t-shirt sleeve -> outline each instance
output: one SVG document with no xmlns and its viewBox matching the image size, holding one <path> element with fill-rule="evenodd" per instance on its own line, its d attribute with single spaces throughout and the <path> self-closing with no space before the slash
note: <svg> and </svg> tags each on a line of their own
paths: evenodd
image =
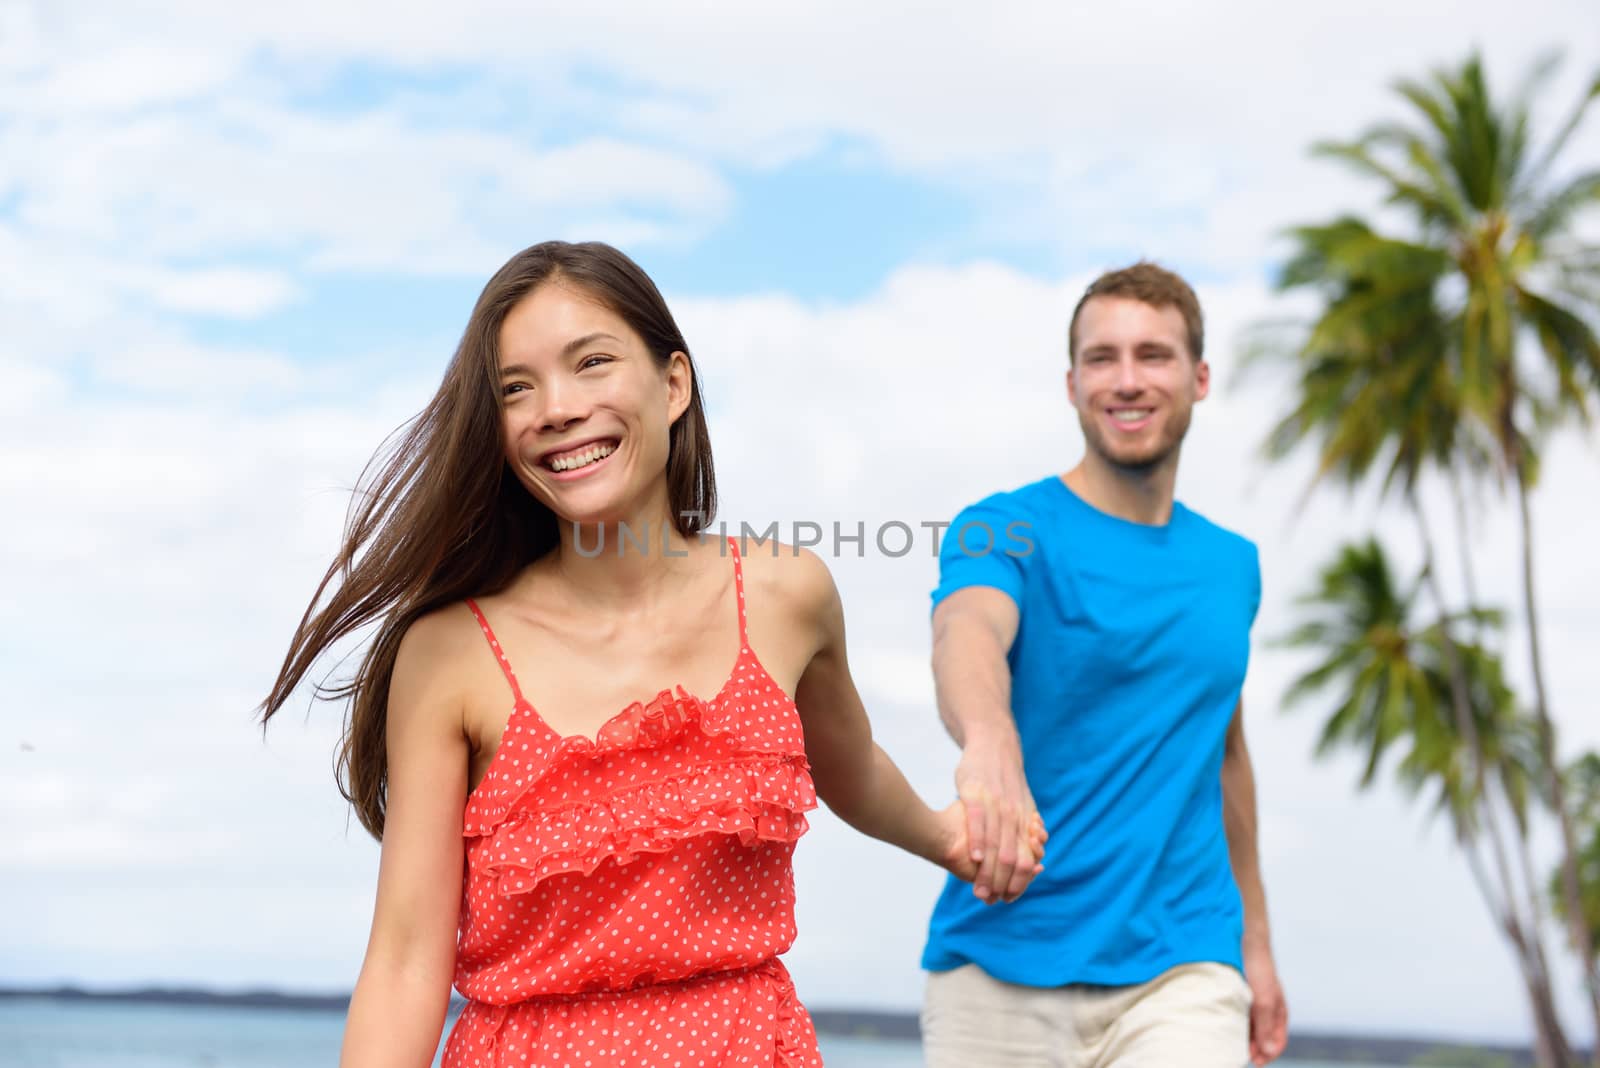
<svg viewBox="0 0 1600 1068">
<path fill-rule="evenodd" d="M 1021 607 L 1027 559 L 1036 548 L 1036 536 L 1027 520 L 1004 495 L 995 495 L 961 511 L 944 532 L 939 553 L 940 582 L 932 594 L 933 608 L 959 589 L 978 586 L 1000 589 Z"/>
<path fill-rule="evenodd" d="M 1262 580 L 1258 547 L 1253 543 L 1247 543 L 1249 549 L 1246 563 L 1250 594 L 1250 619 L 1252 628 L 1258 615 L 1262 594 Z"/>
</svg>

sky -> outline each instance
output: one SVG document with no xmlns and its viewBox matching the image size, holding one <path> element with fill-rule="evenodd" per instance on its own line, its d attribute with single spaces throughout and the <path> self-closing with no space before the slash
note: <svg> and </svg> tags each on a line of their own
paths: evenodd
<svg viewBox="0 0 1600 1068">
<path fill-rule="evenodd" d="M 486 278 L 514 251 L 546 238 L 609 240 L 634 255 L 665 291 L 701 369 L 726 521 L 869 525 L 945 521 L 970 500 L 1071 467 L 1083 445 L 1062 391 L 1065 317 L 1099 271 L 1150 256 L 1190 276 L 1204 301 L 1216 390 L 1197 412 L 1178 481 L 1182 501 L 1259 543 L 1266 586 L 1244 700 L 1259 785 L 1261 849 L 1276 949 L 1295 1027 L 1515 1039 L 1529 1033 L 1516 975 L 1443 825 L 1394 786 L 1356 792 L 1357 761 L 1312 759 L 1319 708 L 1283 712 L 1281 695 L 1306 660 L 1275 645 L 1322 561 L 1343 541 L 1377 530 L 1409 567 L 1413 528 L 1364 493 L 1304 495 L 1306 462 L 1266 467 L 1258 446 L 1290 395 L 1272 372 L 1238 373 L 1245 327 L 1298 310 L 1272 292 L 1286 225 L 1378 208 L 1372 188 L 1306 150 L 1401 113 L 1388 85 L 1480 48 L 1502 92 L 1556 45 L 1567 51 L 1541 114 L 1547 127 L 1600 65 L 1600 20 L 1589 0 L 1067 5 L 569 5 L 553 13 L 499 0 L 423 4 L 0 1 L 0 511 L 0 902 L 0 983 L 196 983 L 348 990 L 364 950 L 378 853 L 336 794 L 330 770 L 341 710 L 301 697 L 263 735 L 252 719 L 338 538 L 351 488 L 383 438 L 428 400 Z M 941 874 L 818 813 L 796 856 L 801 937 L 787 959 L 808 1005 L 909 1009 L 921 998 L 918 954 Z M 846 605 L 853 666 L 880 741 L 930 801 L 948 802 L 957 754 L 933 712 L 927 615 L 936 562 L 922 544 L 902 558 L 823 545 Z M 1594 438 L 1570 431 L 1553 444 L 1535 507 L 1542 625 L 1564 754 L 1598 745 Z M 1519 594 L 1515 516 L 1491 497 L 1469 540 L 1488 598 L 1514 609 Z M 1572 968 L 1561 975 L 1569 1030 L 1587 1041 Z M 1600 120 L 1573 142 L 1571 160 L 1600 158 Z"/>
</svg>

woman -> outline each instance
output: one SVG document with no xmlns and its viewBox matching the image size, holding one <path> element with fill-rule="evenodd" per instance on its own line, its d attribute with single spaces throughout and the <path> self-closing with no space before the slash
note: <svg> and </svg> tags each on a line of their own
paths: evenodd
<svg viewBox="0 0 1600 1068">
<path fill-rule="evenodd" d="M 810 553 L 755 551 L 701 535 L 716 498 L 705 415 L 689 351 L 656 287 L 630 259 L 606 245 L 550 242 L 520 252 L 487 283 L 438 394 L 403 435 L 353 512 L 343 546 L 306 613 L 263 711 L 270 718 L 329 646 L 371 621 L 380 626 L 354 680 L 331 692 L 352 702 L 339 764 L 341 789 L 383 845 L 373 928 L 346 1025 L 344 1065 L 426 1065 L 435 1052 L 452 981 L 469 1001 L 446 1046 L 444 1065 L 820 1065 L 813 1028 L 778 957 L 794 940 L 791 853 L 818 795 L 852 826 L 973 879 L 960 806 L 930 811 L 875 743 L 847 668 L 840 601 L 824 564 Z M 1043 825 L 1033 823 L 1034 862 L 1043 848 Z"/>
</svg>

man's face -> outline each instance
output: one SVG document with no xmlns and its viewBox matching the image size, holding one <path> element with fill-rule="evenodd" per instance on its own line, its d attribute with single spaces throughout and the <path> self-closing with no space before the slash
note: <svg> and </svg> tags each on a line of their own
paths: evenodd
<svg viewBox="0 0 1600 1068">
<path fill-rule="evenodd" d="M 1175 457 L 1190 423 L 1192 406 L 1208 394 L 1210 368 L 1190 355 L 1184 319 L 1176 307 L 1156 307 L 1131 298 L 1095 296 L 1083 305 L 1077 323 L 1077 357 L 1067 376 L 1068 398 L 1078 412 L 1088 447 L 1107 462 L 1129 471 L 1145 471 Z"/>
</svg>

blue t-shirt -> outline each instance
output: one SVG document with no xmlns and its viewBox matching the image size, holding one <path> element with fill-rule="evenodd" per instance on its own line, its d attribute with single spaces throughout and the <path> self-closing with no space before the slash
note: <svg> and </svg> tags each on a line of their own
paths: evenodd
<svg viewBox="0 0 1600 1068">
<path fill-rule="evenodd" d="M 971 585 L 998 588 L 1017 602 L 1021 622 L 1009 655 L 1013 714 L 1020 735 L 1027 781 L 1050 833 L 1044 870 L 1015 903 L 987 906 L 952 876 L 935 907 L 922 966 L 936 971 L 974 962 L 997 979 L 1041 988 L 1071 984 L 1124 985 L 1144 982 L 1179 964 L 1213 960 L 1239 968 L 1242 910 L 1224 830 L 1220 776 L 1226 733 L 1240 698 L 1261 586 L 1255 545 L 1176 503 L 1166 526 L 1134 524 L 1094 509 L 1054 476 L 1010 492 L 994 495 L 963 511 L 944 534 L 934 604 Z"/>
</svg>

